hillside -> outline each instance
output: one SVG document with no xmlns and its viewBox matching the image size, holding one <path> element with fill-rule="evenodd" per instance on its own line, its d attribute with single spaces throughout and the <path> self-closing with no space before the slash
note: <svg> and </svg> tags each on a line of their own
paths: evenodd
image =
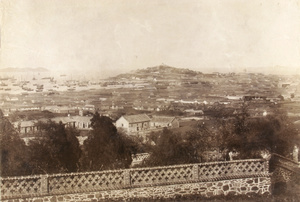
<svg viewBox="0 0 300 202">
<path fill-rule="evenodd" d="M 143 82 L 148 84 L 149 88 L 152 87 L 161 90 L 165 89 L 166 92 L 161 92 L 170 96 L 180 94 L 187 92 L 192 96 L 187 96 L 190 97 L 205 95 L 222 96 L 231 95 L 237 95 L 241 96 L 246 95 L 253 95 L 255 94 L 267 96 L 277 96 L 281 93 L 277 87 L 279 80 L 278 76 L 250 73 L 220 73 L 216 72 L 216 73 L 205 74 L 201 72 L 182 68 L 177 68 L 162 64 L 158 66 L 135 70 L 128 73 L 122 74 L 109 78 L 107 84 L 105 85 L 126 84 Z"/>
<path fill-rule="evenodd" d="M 174 77 L 174 79 L 176 79 L 184 77 L 193 77 L 199 75 L 204 75 L 200 72 L 187 69 L 173 67 L 166 65 L 162 64 L 162 65 L 151 67 L 149 67 L 145 69 L 140 69 L 133 71 L 129 73 L 121 74 L 114 77 L 109 78 L 112 79 L 117 79 L 115 80 L 122 79 L 129 79 L 133 77 L 137 77 L 142 79 L 147 78 L 165 79 Z"/>
<path fill-rule="evenodd" d="M 149 74 L 154 73 L 158 74 L 161 73 L 178 74 L 183 74 L 194 75 L 201 74 L 203 73 L 187 69 L 173 67 L 166 65 L 163 64 L 158 66 L 153 67 L 149 67 L 145 69 L 142 69 L 136 70 L 136 73 L 141 74 Z"/>
</svg>

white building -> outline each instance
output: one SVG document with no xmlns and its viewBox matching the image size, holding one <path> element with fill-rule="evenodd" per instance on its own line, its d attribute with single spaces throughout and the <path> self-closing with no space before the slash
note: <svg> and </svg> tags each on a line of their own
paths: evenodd
<svg viewBox="0 0 300 202">
<path fill-rule="evenodd" d="M 120 117 L 116 122 L 116 127 L 118 128 L 122 128 L 127 132 L 135 132 L 147 130 L 150 128 L 150 121 L 151 119 L 145 114 L 141 114 L 137 115 L 125 115 Z"/>
</svg>

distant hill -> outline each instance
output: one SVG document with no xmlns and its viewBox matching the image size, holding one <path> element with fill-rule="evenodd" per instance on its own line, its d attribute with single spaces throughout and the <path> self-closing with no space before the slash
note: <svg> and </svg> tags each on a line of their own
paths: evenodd
<svg viewBox="0 0 300 202">
<path fill-rule="evenodd" d="M 190 70 L 188 69 L 172 67 L 164 64 L 161 65 L 152 67 L 149 67 L 144 69 L 140 69 L 132 71 L 129 73 L 121 74 L 114 77 L 109 78 L 111 79 L 115 79 L 128 78 L 137 76 L 142 77 L 147 77 L 151 76 L 157 78 L 161 78 L 159 77 L 165 78 L 165 76 L 178 76 L 178 75 L 182 76 L 186 75 L 187 76 L 194 76 L 201 75 L 204 73 L 197 71 Z"/>
<path fill-rule="evenodd" d="M 167 65 L 163 65 L 165 64 L 153 67 L 149 67 L 145 69 L 135 71 L 137 72 L 135 73 L 149 73 L 153 72 L 162 73 L 167 73 L 184 74 L 201 74 L 203 73 L 187 69 L 181 68 L 172 67 Z"/>
<path fill-rule="evenodd" d="M 0 72 L 45 72 L 49 71 L 49 70 L 45 68 L 40 67 L 38 68 L 6 68 L 0 69 Z"/>
</svg>

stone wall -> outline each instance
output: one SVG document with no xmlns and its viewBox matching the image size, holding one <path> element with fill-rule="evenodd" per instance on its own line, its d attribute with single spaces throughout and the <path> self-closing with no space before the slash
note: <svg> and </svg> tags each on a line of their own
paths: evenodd
<svg viewBox="0 0 300 202">
<path fill-rule="evenodd" d="M 300 178 L 300 163 L 277 154 L 273 154 L 271 159 L 273 175 L 272 173 L 272 179 L 273 183 L 281 182 L 285 182 L 286 183 L 291 181 L 298 182 Z"/>
<path fill-rule="evenodd" d="M 210 182 L 202 182 L 181 184 L 160 186 L 154 186 L 135 188 L 124 189 L 104 191 L 93 192 L 85 193 L 77 193 L 61 195 L 51 196 L 35 197 L 18 199 L 10 200 L 3 200 L 6 201 L 26 201 L 30 202 L 59 201 L 104 201 L 111 200 L 150 199 L 172 198 L 191 195 L 198 195 L 209 198 L 215 196 L 238 195 L 257 194 L 262 195 L 262 194 L 266 195 L 271 194 L 271 180 L 269 175 L 264 177 L 255 177 L 240 179 L 223 180 Z"/>
<path fill-rule="evenodd" d="M 49 196 L 63 196 L 70 197 L 77 193 L 78 196 L 85 197 L 87 193 L 98 192 L 110 196 L 108 193 L 121 193 L 121 198 L 130 198 L 135 191 L 140 197 L 144 196 L 149 197 L 153 196 L 164 197 L 159 191 L 163 188 L 170 187 L 167 192 L 171 192 L 173 196 L 186 192 L 186 194 L 194 194 L 194 185 L 202 184 L 201 193 L 204 192 L 204 196 L 224 194 L 233 190 L 229 189 L 233 183 L 236 194 L 242 194 L 249 189 L 262 193 L 267 192 L 259 185 L 252 186 L 252 183 L 258 183 L 259 179 L 264 177 L 268 179 L 270 175 L 268 167 L 268 161 L 264 159 L 249 159 L 243 160 L 191 164 L 155 167 L 136 168 L 132 169 L 74 173 L 67 173 L 47 175 L 24 176 L 0 178 L 0 183 L 1 199 L 4 200 L 12 199 L 33 198 Z M 211 188 L 212 184 L 218 181 L 222 183 L 216 185 L 220 188 Z M 264 180 L 264 186 L 270 186 L 270 184 Z M 182 187 L 193 187 L 185 190 L 181 190 Z M 247 178 L 253 178 L 254 180 L 243 181 Z M 251 188 L 247 185 L 251 183 Z"/>
</svg>

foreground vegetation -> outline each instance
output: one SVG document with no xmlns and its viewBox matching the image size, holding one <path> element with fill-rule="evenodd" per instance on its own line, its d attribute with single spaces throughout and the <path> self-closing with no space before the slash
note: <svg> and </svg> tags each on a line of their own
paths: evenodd
<svg viewBox="0 0 300 202">
<path fill-rule="evenodd" d="M 261 158 L 267 154 L 276 153 L 289 157 L 295 145 L 299 146 L 299 137 L 293 125 L 285 114 L 279 111 L 275 115 L 258 118 L 249 118 L 247 111 L 247 106 L 242 106 L 239 112 L 232 117 L 218 116 L 213 119 L 210 124 L 202 122 L 196 122 L 186 130 L 176 129 L 172 130 L 166 129 L 159 132 L 153 133 L 146 138 L 140 139 L 135 136 L 129 136 L 117 130 L 110 118 L 95 113 L 91 121 L 92 128 L 86 141 L 80 146 L 77 138 L 79 131 L 73 128 L 66 127 L 61 123 L 56 123 L 49 121 L 45 123 L 38 123 L 39 130 L 35 138 L 26 145 L 7 118 L 0 112 L 1 176 L 13 176 L 39 174 L 46 174 L 93 171 L 130 168 L 133 153 L 147 152 L 151 154 L 149 158 L 145 160 L 141 166 L 160 166 L 220 160 L 230 160 L 229 152 L 234 153 L 234 159 Z M 216 151 L 220 155 L 213 159 L 207 159 L 206 151 Z"/>
<path fill-rule="evenodd" d="M 61 123 L 56 123 L 49 120 L 47 123 L 39 122 L 37 125 L 40 129 L 36 135 L 36 138 L 32 140 L 26 145 L 7 118 L 4 117 L 0 110 L 0 137 L 1 159 L 1 177 L 10 176 L 63 173 L 86 171 L 96 171 L 110 169 L 129 168 L 132 160 L 130 155 L 135 152 L 135 145 L 128 137 L 123 134 L 119 133 L 108 117 L 100 116 L 97 112 L 91 120 L 92 130 L 88 138 L 84 143 L 83 148 L 80 147 L 77 137 L 80 132 L 74 128 L 66 127 Z"/>
</svg>

